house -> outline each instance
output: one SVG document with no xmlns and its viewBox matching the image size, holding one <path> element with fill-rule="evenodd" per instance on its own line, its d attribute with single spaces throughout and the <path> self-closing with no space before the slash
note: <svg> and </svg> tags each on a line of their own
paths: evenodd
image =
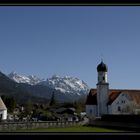
<svg viewBox="0 0 140 140">
<path fill-rule="evenodd" d="M 6 120 L 7 118 L 7 109 L 1 97 L 0 98 L 0 120 Z"/>
<path fill-rule="evenodd" d="M 58 108 L 56 111 L 56 113 L 62 114 L 66 113 L 70 114 L 74 114 L 75 112 L 75 108 L 67 108 L 61 107 L 63 108 Z"/>
<path fill-rule="evenodd" d="M 108 69 L 106 64 L 102 63 L 104 62 L 102 60 L 101 63 L 97 66 L 98 78 L 97 85 L 96 83 L 97 88 L 95 89 L 90 89 L 88 96 L 87 94 L 86 105 L 86 113 L 88 117 L 88 118 L 93 119 L 99 118 L 103 115 L 110 114 L 136 114 L 140 113 L 140 90 L 136 90 L 120 89 L 109 89 L 109 84 L 107 81 L 107 73 Z"/>
<path fill-rule="evenodd" d="M 59 107 L 61 108 L 53 109 L 49 110 L 55 113 L 54 116 L 56 117 L 61 121 L 79 121 L 79 119 L 77 113 L 74 111 L 76 111 L 75 108 L 71 107 L 67 108 L 63 107 Z"/>
</svg>

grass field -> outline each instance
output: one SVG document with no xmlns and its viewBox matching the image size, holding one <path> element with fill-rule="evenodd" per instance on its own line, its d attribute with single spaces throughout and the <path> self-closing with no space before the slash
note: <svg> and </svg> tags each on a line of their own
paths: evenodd
<svg viewBox="0 0 140 140">
<path fill-rule="evenodd" d="M 24 130 L 18 130 L 15 132 L 127 132 L 122 130 L 118 130 L 103 128 L 96 127 L 82 126 L 75 126 L 77 127 L 73 127 L 59 128 L 46 128 L 38 129 Z"/>
</svg>

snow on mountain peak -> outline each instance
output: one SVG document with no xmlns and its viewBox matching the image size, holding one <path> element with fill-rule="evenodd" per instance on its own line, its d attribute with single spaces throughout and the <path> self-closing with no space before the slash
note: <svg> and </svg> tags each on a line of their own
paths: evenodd
<svg viewBox="0 0 140 140">
<path fill-rule="evenodd" d="M 26 76 L 24 75 L 20 75 L 15 72 L 12 72 L 7 76 L 11 79 L 18 83 L 26 83 L 32 85 L 42 85 L 50 87 L 56 90 L 61 92 L 62 93 L 72 95 L 78 95 L 78 96 L 87 94 L 88 93 L 90 88 L 88 86 L 84 81 L 74 77 L 66 76 L 62 77 L 58 75 L 54 75 L 50 78 L 46 79 L 48 80 L 41 79 L 33 75 Z"/>
<path fill-rule="evenodd" d="M 8 77 L 18 83 L 26 83 L 31 85 L 35 85 L 44 80 L 42 79 L 41 79 L 33 75 L 26 76 L 17 74 L 15 71 L 13 73 L 12 71 L 9 75 L 8 73 Z"/>
<path fill-rule="evenodd" d="M 83 81 L 77 78 L 72 77 L 68 76 L 61 77 L 57 75 L 53 75 L 52 77 L 47 79 L 47 80 L 40 83 L 41 84 L 45 85 L 60 91 L 64 93 L 68 93 L 80 95 L 82 94 L 86 94 L 89 90 L 89 88 L 87 84 Z"/>
</svg>

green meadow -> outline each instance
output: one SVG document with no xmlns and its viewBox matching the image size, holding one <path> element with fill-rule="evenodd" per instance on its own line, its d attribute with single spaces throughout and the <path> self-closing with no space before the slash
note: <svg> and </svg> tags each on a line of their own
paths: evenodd
<svg viewBox="0 0 140 140">
<path fill-rule="evenodd" d="M 128 132 L 124 130 L 107 129 L 107 128 L 92 127 L 90 126 L 75 126 L 77 127 L 72 127 L 58 128 L 46 128 L 38 129 L 24 130 L 18 130 L 15 132 Z"/>
</svg>

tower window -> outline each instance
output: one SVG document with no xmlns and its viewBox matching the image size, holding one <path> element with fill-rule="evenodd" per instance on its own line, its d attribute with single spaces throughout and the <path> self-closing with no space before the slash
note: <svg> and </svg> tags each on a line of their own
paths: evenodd
<svg viewBox="0 0 140 140">
<path fill-rule="evenodd" d="M 105 80 L 105 77 L 103 75 L 103 80 Z"/>
</svg>

